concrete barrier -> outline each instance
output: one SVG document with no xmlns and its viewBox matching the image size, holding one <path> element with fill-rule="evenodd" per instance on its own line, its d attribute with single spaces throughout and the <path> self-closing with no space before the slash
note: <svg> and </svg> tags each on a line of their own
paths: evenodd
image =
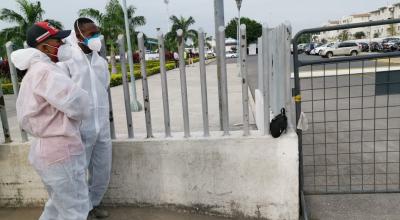
<svg viewBox="0 0 400 220">
<path fill-rule="evenodd" d="M 282 138 L 276 139 L 255 134 L 244 138 L 240 130 L 226 137 L 222 137 L 215 134 L 210 138 L 194 137 L 187 139 L 180 138 L 139 140 L 123 140 L 115 141 L 113 145 L 113 165 L 111 182 L 104 200 L 105 205 L 151 206 L 184 209 L 201 213 L 213 214 L 238 217 L 253 217 L 271 219 L 298 219 L 298 163 L 297 136 L 293 133 L 285 134 Z M 48 197 L 39 178 L 27 162 L 28 144 L 8 144 L 0 146 L 0 206 L 12 207 L 33 206 L 43 205 Z"/>
</svg>

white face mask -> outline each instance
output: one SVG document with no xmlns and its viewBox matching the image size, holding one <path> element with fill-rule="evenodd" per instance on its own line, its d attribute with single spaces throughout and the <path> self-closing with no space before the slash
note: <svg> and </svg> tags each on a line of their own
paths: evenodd
<svg viewBox="0 0 400 220">
<path fill-rule="evenodd" d="M 61 45 L 58 49 L 58 53 L 57 54 L 58 60 L 62 62 L 65 61 L 66 61 L 72 58 L 72 48 L 71 46 L 67 44 L 65 44 Z"/>
<path fill-rule="evenodd" d="M 101 50 L 102 45 L 101 41 L 99 37 L 95 37 L 88 39 L 87 45 L 89 49 L 93 51 L 98 52 Z"/>
</svg>

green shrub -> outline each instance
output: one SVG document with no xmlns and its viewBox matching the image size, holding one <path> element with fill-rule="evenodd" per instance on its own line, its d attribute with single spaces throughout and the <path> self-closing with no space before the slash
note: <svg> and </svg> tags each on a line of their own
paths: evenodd
<svg viewBox="0 0 400 220">
<path fill-rule="evenodd" d="M 9 94 L 14 94 L 13 91 L 13 87 L 12 83 L 7 83 L 0 85 L 2 86 L 2 90 L 4 95 Z"/>
</svg>

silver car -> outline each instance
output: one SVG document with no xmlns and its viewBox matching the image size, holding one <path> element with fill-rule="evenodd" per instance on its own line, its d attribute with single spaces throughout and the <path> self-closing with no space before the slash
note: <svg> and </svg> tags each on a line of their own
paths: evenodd
<svg viewBox="0 0 400 220">
<path fill-rule="evenodd" d="M 322 57 L 330 58 L 333 56 L 345 56 L 349 55 L 352 56 L 356 56 L 361 52 L 361 48 L 357 43 L 353 42 L 341 42 L 341 43 L 334 45 L 334 46 L 323 49 L 320 54 L 321 54 Z"/>
</svg>

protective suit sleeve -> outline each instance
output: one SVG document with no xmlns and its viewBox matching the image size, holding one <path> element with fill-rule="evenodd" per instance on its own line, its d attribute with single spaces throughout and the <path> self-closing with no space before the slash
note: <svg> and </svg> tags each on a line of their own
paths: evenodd
<svg viewBox="0 0 400 220">
<path fill-rule="evenodd" d="M 60 73 L 53 73 L 45 72 L 38 81 L 34 88 L 33 93 L 43 98 L 53 106 L 60 111 L 65 113 L 69 118 L 76 120 L 81 120 L 89 115 L 89 109 L 87 106 L 90 101 L 88 93 L 73 83 L 73 81 L 66 76 Z"/>
</svg>

